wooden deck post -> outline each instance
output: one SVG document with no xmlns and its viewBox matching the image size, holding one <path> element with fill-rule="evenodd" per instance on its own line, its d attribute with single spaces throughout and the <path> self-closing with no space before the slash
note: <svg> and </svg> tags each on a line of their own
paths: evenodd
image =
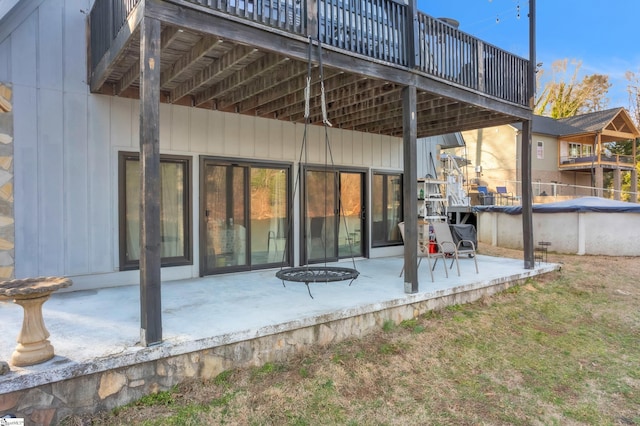
<svg viewBox="0 0 640 426">
<path fill-rule="evenodd" d="M 317 0 L 306 0 L 306 21 L 307 36 L 316 39 L 319 37 L 318 12 L 318 5 Z"/>
<path fill-rule="evenodd" d="M 411 68 L 417 68 L 420 64 L 419 29 L 417 0 L 408 0 L 408 16 L 406 36 L 405 38 L 407 57 L 407 66 Z"/>
<path fill-rule="evenodd" d="M 403 117 L 403 160 L 404 164 L 403 185 L 403 204 L 405 229 L 404 250 L 404 293 L 418 293 L 417 256 L 417 91 L 415 86 L 407 86 L 402 89 Z"/>
<path fill-rule="evenodd" d="M 521 157 L 522 179 L 522 217 L 523 235 L 524 265 L 525 269 L 533 269 L 535 266 L 533 234 L 532 205 L 532 189 L 531 166 L 532 126 L 532 120 L 528 120 L 523 123 L 521 145 L 522 159 Z"/>
<path fill-rule="evenodd" d="M 532 201 L 531 155 L 532 143 L 532 133 L 533 113 L 532 117 L 523 123 L 523 129 L 521 142 L 522 194 L 522 217 L 523 235 L 524 265 L 525 269 L 533 269 L 535 266 L 535 258 L 533 236 Z M 529 98 L 529 105 L 533 112 L 535 103 L 535 89 L 536 55 L 535 30 L 536 23 L 535 18 L 535 0 L 529 0 L 529 63 L 527 81 L 527 90 Z"/>
<path fill-rule="evenodd" d="M 162 342 L 161 295 L 161 246 L 160 205 L 160 167 L 159 134 L 160 82 L 160 57 L 161 29 L 160 22 L 156 19 L 144 17 L 141 23 L 140 64 L 140 187 L 141 191 L 140 218 L 140 272 L 141 344 L 147 346 Z"/>
<path fill-rule="evenodd" d="M 621 173 L 622 175 L 621 168 L 617 167 L 613 170 L 614 186 L 614 200 L 616 200 L 620 201 L 621 199 Z"/>
<path fill-rule="evenodd" d="M 595 196 L 599 197 L 603 197 L 604 175 L 603 171 L 603 167 L 600 165 L 596 165 L 595 170 L 595 182 L 594 186 L 595 188 Z"/>
<path fill-rule="evenodd" d="M 638 143 L 640 143 L 640 138 L 637 138 L 634 140 L 632 154 L 634 161 L 634 166 L 631 171 L 630 180 L 631 185 L 630 189 L 631 193 L 630 201 L 636 203 L 638 202 L 638 178 L 637 167 L 635 167 L 636 163 L 637 147 Z"/>
</svg>

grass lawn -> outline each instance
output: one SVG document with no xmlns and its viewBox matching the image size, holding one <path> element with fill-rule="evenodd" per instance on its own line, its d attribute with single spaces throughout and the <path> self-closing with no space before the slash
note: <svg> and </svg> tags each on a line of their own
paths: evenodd
<svg viewBox="0 0 640 426">
<path fill-rule="evenodd" d="M 640 425 L 640 259 L 634 258 L 559 255 L 551 253 L 548 261 L 562 263 L 562 271 L 536 278 L 502 293 L 473 304 L 455 306 L 398 324 L 385 323 L 381 330 L 366 338 L 313 349 L 284 364 L 267 364 L 259 368 L 226 371 L 211 381 L 186 383 L 169 391 L 155 394 L 113 412 L 87 418 L 68 419 L 68 424 L 151 425 L 520 425 Z M 480 245 L 481 253 L 522 258 L 522 253 Z"/>
</svg>

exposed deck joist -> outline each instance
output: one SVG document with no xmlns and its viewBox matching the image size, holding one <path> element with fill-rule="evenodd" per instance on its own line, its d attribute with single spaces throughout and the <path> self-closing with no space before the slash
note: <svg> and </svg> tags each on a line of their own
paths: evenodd
<svg viewBox="0 0 640 426">
<path fill-rule="evenodd" d="M 140 47 L 139 24 L 143 13 L 162 22 L 160 83 L 163 102 L 234 112 L 303 123 L 304 100 L 309 50 L 308 41 L 305 37 L 260 23 L 251 22 L 181 0 L 146 0 L 137 5 L 91 74 L 90 83 L 92 92 L 128 97 L 139 97 L 139 63 Z M 402 136 L 402 88 L 413 84 L 417 89 L 418 137 L 422 137 L 527 120 L 532 114 L 529 108 L 489 96 L 479 91 L 409 68 L 323 44 L 324 79 L 329 119 L 335 127 L 371 133 Z M 312 50 L 313 77 L 312 96 L 319 97 L 318 49 L 315 45 Z M 314 98 L 311 103 L 311 123 L 321 123 L 320 103 Z"/>
</svg>

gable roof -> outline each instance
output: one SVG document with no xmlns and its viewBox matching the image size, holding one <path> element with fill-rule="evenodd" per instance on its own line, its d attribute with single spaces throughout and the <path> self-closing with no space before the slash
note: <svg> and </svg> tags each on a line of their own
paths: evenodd
<svg viewBox="0 0 640 426">
<path fill-rule="evenodd" d="M 568 123 L 548 117 L 540 116 L 534 116 L 533 125 L 533 132 L 557 136 L 572 134 L 582 133 L 585 131 L 578 127 Z"/>
<path fill-rule="evenodd" d="M 533 120 L 533 133 L 559 137 L 562 136 L 572 136 L 600 132 L 605 136 L 610 136 L 614 139 L 630 139 L 634 137 L 640 137 L 640 132 L 635 126 L 626 110 L 621 107 L 584 114 L 574 116 L 560 119 L 554 119 L 549 117 L 534 115 Z M 522 123 L 516 123 L 512 125 L 520 131 L 522 128 Z"/>
<path fill-rule="evenodd" d="M 550 117 L 535 115 L 533 117 L 533 125 L 532 127 L 533 133 L 559 137 L 557 136 L 572 134 L 585 133 L 582 129 L 573 126 Z M 522 122 L 512 124 L 517 129 L 522 131 Z"/>
<path fill-rule="evenodd" d="M 558 121 L 581 129 L 585 131 L 596 131 L 604 129 L 624 108 L 619 107 L 607 110 L 578 115 L 560 119 Z"/>
</svg>

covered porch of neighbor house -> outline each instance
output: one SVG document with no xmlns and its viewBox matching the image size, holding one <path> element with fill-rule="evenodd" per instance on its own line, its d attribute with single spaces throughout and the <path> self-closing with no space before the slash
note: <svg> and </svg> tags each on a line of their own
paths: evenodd
<svg viewBox="0 0 640 426">
<path fill-rule="evenodd" d="M 565 135 L 560 138 L 558 145 L 558 168 L 563 173 L 586 174 L 591 175 L 592 186 L 596 188 L 596 194 L 583 194 L 602 197 L 604 192 L 604 177 L 606 173 L 612 173 L 614 199 L 621 200 L 622 175 L 626 173 L 630 175 L 631 188 L 637 188 L 638 179 L 636 166 L 637 140 L 640 136 L 640 131 L 636 128 L 625 108 L 617 108 L 609 110 L 562 119 L 561 121 L 583 131 L 573 135 Z M 631 140 L 631 154 L 623 154 L 615 152 L 616 146 Z M 632 190 L 631 202 L 637 202 L 637 192 Z"/>
</svg>

